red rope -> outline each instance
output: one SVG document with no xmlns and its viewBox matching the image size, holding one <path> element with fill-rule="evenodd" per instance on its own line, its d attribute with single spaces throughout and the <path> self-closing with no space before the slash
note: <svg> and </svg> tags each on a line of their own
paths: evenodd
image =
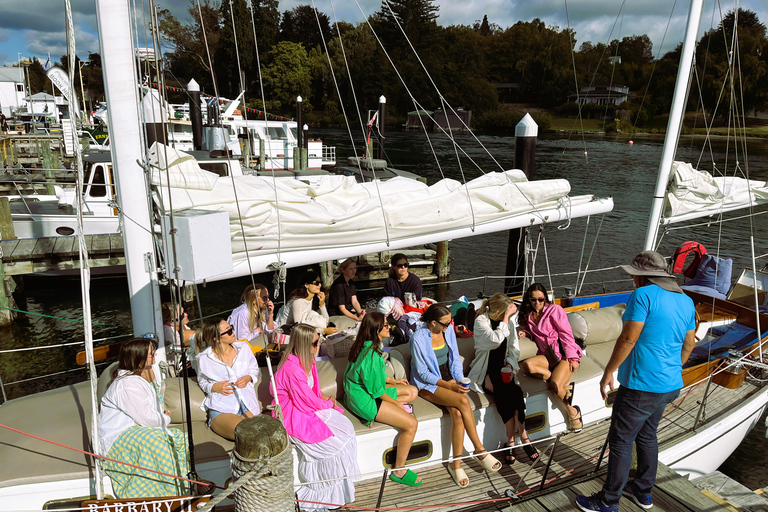
<svg viewBox="0 0 768 512">
<path fill-rule="evenodd" d="M 159 471 L 147 468 L 121 461 L 69 446 L 44 438 L 30 434 L 3 424 L 0 424 L 0 426 L 7 429 L 34 439 L 42 441 L 96 458 L 98 458 L 124 465 L 130 467 L 185 481 L 205 486 L 213 486 L 219 489 L 227 489 L 209 482 L 204 482 L 188 479 L 180 476 Z"/>
</svg>

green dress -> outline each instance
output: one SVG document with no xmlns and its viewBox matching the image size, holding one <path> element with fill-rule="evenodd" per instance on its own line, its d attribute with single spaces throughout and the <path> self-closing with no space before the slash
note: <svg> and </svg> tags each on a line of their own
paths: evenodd
<svg viewBox="0 0 768 512">
<path fill-rule="evenodd" d="M 385 393 L 393 399 L 397 400 L 397 388 L 386 388 L 386 380 L 385 363 L 383 357 L 373 349 L 373 341 L 366 341 L 355 362 L 348 362 L 344 376 L 345 405 L 368 426 L 374 420 L 378 411 L 376 399 Z"/>
</svg>

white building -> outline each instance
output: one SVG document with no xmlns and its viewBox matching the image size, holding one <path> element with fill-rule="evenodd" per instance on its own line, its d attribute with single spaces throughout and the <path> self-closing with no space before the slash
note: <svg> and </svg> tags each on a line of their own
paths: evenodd
<svg viewBox="0 0 768 512">
<path fill-rule="evenodd" d="M 36 116 L 53 117 L 57 123 L 60 119 L 59 114 L 59 108 L 57 105 L 58 98 L 44 92 L 40 92 L 31 96 L 31 98 L 27 98 L 28 102 L 27 111 Z"/>
<path fill-rule="evenodd" d="M 25 98 L 26 92 L 24 77 L 24 72 L 22 67 L 0 67 L 0 110 L 9 118 L 13 111 L 26 104 Z"/>
</svg>

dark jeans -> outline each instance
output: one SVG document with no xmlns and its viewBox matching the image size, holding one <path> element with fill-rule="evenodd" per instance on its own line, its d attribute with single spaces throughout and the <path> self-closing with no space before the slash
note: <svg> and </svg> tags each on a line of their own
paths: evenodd
<svg viewBox="0 0 768 512">
<path fill-rule="evenodd" d="M 634 480 L 635 487 L 640 493 L 650 494 L 655 482 L 658 458 L 657 428 L 663 413 L 667 405 L 679 396 L 679 390 L 663 393 L 656 393 L 634 390 L 620 386 L 613 406 L 612 417 L 609 433 L 609 445 L 610 449 L 606 481 L 603 487 L 603 501 L 608 504 L 618 503 L 627 482 L 632 458 L 632 443 L 637 445 L 637 468 Z"/>
</svg>

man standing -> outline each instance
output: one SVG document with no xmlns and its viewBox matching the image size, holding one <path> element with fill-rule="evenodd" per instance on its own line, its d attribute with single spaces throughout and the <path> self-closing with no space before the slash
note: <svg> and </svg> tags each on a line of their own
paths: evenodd
<svg viewBox="0 0 768 512">
<path fill-rule="evenodd" d="M 606 398 L 606 388 L 614 389 L 613 373 L 617 368 L 620 385 L 615 399 L 608 439 L 610 449 L 606 481 L 601 491 L 591 496 L 577 496 L 576 504 L 583 511 L 619 512 L 619 500 L 623 493 L 645 510 L 653 507 L 651 491 L 655 483 L 658 455 L 657 431 L 659 422 L 667 405 L 678 397 L 682 384 L 682 365 L 688 358 L 695 345 L 695 308 L 692 300 L 682 292 L 672 276 L 666 272 L 666 261 L 658 252 L 646 251 L 636 257 L 630 265 L 621 265 L 633 278 L 636 288 L 630 297 L 623 317 L 624 325 L 600 383 L 601 395 Z M 634 481 L 627 483 L 631 463 L 633 442 L 637 447 L 637 468 Z"/>
</svg>

